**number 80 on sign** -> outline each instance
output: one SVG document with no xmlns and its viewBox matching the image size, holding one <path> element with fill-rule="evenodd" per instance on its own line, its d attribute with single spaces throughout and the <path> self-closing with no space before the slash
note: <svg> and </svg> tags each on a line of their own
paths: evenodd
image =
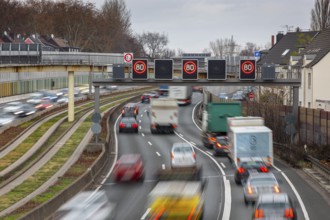
<svg viewBox="0 0 330 220">
<path fill-rule="evenodd" d="M 132 66 L 133 71 L 132 75 L 132 79 L 147 79 L 148 77 L 148 61 L 145 59 L 133 59 Z"/>
</svg>

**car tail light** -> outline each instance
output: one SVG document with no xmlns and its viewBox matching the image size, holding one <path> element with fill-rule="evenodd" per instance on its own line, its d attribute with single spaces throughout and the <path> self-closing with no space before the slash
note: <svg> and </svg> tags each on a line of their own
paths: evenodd
<svg viewBox="0 0 330 220">
<path fill-rule="evenodd" d="M 294 216 L 293 209 L 291 208 L 286 208 L 285 211 L 284 217 L 287 218 L 293 218 Z"/>
<path fill-rule="evenodd" d="M 120 123 L 119 127 L 121 128 L 125 128 L 125 124 L 124 123 Z"/>
<path fill-rule="evenodd" d="M 42 106 L 43 105 L 38 105 L 34 108 L 41 108 Z"/>
<path fill-rule="evenodd" d="M 263 209 L 256 209 L 255 212 L 255 216 L 254 214 L 255 219 L 262 218 L 264 217 L 264 214 Z"/>
<path fill-rule="evenodd" d="M 193 152 L 192 155 L 193 153 L 193 157 L 196 161 L 196 153 Z"/>
<path fill-rule="evenodd" d="M 216 138 L 212 137 L 210 137 L 208 138 L 210 142 L 214 143 L 216 140 Z"/>
<path fill-rule="evenodd" d="M 138 127 L 138 124 L 136 123 L 135 122 L 132 126 L 134 129 Z"/>
<path fill-rule="evenodd" d="M 124 114 L 125 113 L 124 108 L 121 113 Z"/>
<path fill-rule="evenodd" d="M 279 193 L 280 191 L 279 186 L 275 185 L 274 187 L 274 191 L 275 193 Z"/>
<path fill-rule="evenodd" d="M 239 167 L 237 170 L 238 173 L 241 174 L 245 172 L 245 169 L 243 167 Z"/>
<path fill-rule="evenodd" d="M 175 128 L 178 126 L 176 124 L 172 124 L 172 128 L 176 129 Z"/>
<path fill-rule="evenodd" d="M 266 166 L 262 166 L 261 168 L 260 166 L 260 171 L 264 173 L 267 173 L 268 172 L 268 168 Z"/>
<path fill-rule="evenodd" d="M 249 186 L 247 190 L 248 192 L 248 194 L 253 194 L 254 193 L 253 188 Z"/>
<path fill-rule="evenodd" d="M 144 96 L 141 96 L 141 99 L 144 99 Z"/>
<path fill-rule="evenodd" d="M 171 158 L 173 161 L 174 157 L 174 154 L 172 152 L 171 154 Z"/>
</svg>

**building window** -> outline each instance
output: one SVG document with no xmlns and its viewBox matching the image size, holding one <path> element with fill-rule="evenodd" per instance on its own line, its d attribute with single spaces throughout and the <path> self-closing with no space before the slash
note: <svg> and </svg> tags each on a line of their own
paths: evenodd
<svg viewBox="0 0 330 220">
<path fill-rule="evenodd" d="M 311 79 L 312 81 L 311 77 L 311 73 L 308 73 L 308 89 L 311 89 Z"/>
<path fill-rule="evenodd" d="M 299 106 L 303 105 L 302 104 L 301 100 L 300 102 L 299 100 Z"/>
<path fill-rule="evenodd" d="M 308 108 L 311 108 L 311 104 L 312 103 L 308 102 Z"/>
</svg>

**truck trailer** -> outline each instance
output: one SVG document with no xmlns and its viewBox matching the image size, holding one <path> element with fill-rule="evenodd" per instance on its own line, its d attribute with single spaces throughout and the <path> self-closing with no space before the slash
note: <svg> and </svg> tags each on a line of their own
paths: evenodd
<svg viewBox="0 0 330 220">
<path fill-rule="evenodd" d="M 159 99 L 151 99 L 151 105 L 150 103 L 151 109 L 151 116 L 149 113 L 150 121 L 151 121 L 150 128 L 152 134 L 157 133 L 174 133 L 175 130 L 178 124 L 178 107 L 177 103 L 175 99 L 165 98 L 161 98 Z"/>
<path fill-rule="evenodd" d="M 178 104 L 178 105 L 183 106 L 183 105 L 187 105 L 191 104 L 192 94 L 192 87 L 190 86 L 169 86 L 169 97 L 177 100 Z"/>
<path fill-rule="evenodd" d="M 264 125 L 264 120 L 260 117 L 234 117 L 227 119 L 228 123 L 228 145 L 229 153 L 228 155 L 231 161 L 237 166 L 241 158 L 259 158 L 263 160 L 267 166 L 272 166 L 274 161 L 273 160 L 273 145 L 272 130 Z"/>
<path fill-rule="evenodd" d="M 214 103 L 210 102 L 204 107 L 206 107 L 203 112 L 202 123 L 202 135 L 201 133 L 203 145 L 208 148 L 213 148 L 213 144 L 216 140 L 216 136 L 227 136 L 227 118 L 229 117 L 242 116 L 242 108 L 240 102 L 228 102 Z"/>
</svg>

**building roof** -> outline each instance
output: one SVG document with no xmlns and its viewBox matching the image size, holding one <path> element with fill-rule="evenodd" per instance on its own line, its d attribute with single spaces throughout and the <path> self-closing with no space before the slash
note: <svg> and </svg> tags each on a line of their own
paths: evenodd
<svg viewBox="0 0 330 220">
<path fill-rule="evenodd" d="M 308 64 L 305 66 L 308 68 L 312 67 L 316 64 L 325 56 L 329 53 L 330 49 L 330 28 L 327 29 L 322 31 L 317 34 L 316 36 L 306 48 L 304 52 L 305 57 L 306 56 L 310 56 L 310 57 L 314 56 L 314 59 Z"/>
<path fill-rule="evenodd" d="M 268 54 L 265 54 L 257 63 L 261 65 L 265 63 L 270 63 L 282 65 L 288 65 L 290 61 L 290 56 L 295 56 L 299 54 L 300 50 L 306 48 L 306 46 L 314 37 L 318 32 L 316 31 L 310 31 L 306 32 L 289 32 L 280 39 L 268 52 Z"/>
</svg>

